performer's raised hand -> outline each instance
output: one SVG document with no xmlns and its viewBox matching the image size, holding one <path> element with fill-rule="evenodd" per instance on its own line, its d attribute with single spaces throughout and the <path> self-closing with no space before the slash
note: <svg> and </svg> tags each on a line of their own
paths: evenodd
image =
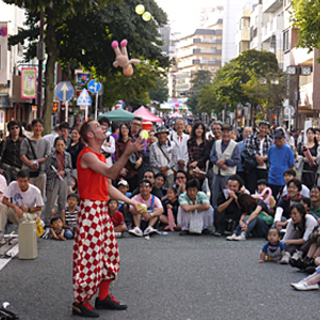
<svg viewBox="0 0 320 320">
<path fill-rule="evenodd" d="M 127 147 L 124 152 L 131 155 L 132 153 L 144 150 L 144 149 L 146 145 L 146 141 L 139 137 L 133 142 L 128 142 Z"/>
</svg>

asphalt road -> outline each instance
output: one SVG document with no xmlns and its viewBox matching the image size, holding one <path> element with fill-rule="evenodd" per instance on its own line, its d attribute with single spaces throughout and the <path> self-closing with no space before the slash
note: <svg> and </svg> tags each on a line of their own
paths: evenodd
<svg viewBox="0 0 320 320">
<path fill-rule="evenodd" d="M 298 292 L 290 287 L 290 283 L 300 280 L 304 275 L 289 266 L 272 263 L 258 264 L 259 252 L 265 242 L 263 239 L 250 240 L 243 242 L 228 242 L 223 238 L 215 238 L 211 236 L 188 236 L 182 237 L 177 234 L 155 235 L 148 241 L 143 238 L 135 238 L 128 235 L 124 238 L 118 240 L 121 257 L 121 269 L 118 279 L 112 286 L 111 290 L 115 297 L 128 305 L 127 311 L 100 311 L 100 319 L 120 320 L 133 319 L 171 320 L 244 319 L 320 319 L 319 305 L 320 291 Z M 0 273 L 0 303 L 7 301 L 11 303 L 9 309 L 17 313 L 22 320 L 51 320 L 82 319 L 71 314 L 71 305 L 73 301 L 72 286 L 72 241 L 61 242 L 41 239 L 38 242 L 38 259 L 25 261 L 14 258 Z"/>
</svg>

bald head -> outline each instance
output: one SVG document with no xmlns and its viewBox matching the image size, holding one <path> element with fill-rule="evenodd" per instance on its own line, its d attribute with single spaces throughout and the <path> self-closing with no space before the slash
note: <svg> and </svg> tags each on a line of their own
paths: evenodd
<svg viewBox="0 0 320 320">
<path fill-rule="evenodd" d="M 244 141 L 248 135 L 252 135 L 253 133 L 253 131 L 251 127 L 245 127 L 242 134 L 243 138 Z"/>
</svg>

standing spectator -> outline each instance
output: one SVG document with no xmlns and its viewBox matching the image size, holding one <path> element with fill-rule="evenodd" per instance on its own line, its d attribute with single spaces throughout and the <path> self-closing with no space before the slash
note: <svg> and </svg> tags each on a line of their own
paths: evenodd
<svg viewBox="0 0 320 320">
<path fill-rule="evenodd" d="M 315 135 L 315 130 L 312 128 L 308 128 L 306 132 L 307 134 L 307 141 L 303 143 L 300 144 L 300 148 L 298 150 L 299 155 L 303 156 L 303 166 L 301 180 L 309 189 L 314 185 L 315 185 L 316 179 L 316 175 L 317 167 L 316 163 L 317 157 L 317 152 L 318 146 L 317 141 Z M 310 152 L 312 157 L 313 162 L 305 156 L 303 150 L 307 148 Z"/>
<path fill-rule="evenodd" d="M 292 150 L 289 146 L 284 143 L 285 137 L 285 133 L 283 128 L 279 127 L 275 129 L 274 135 L 275 145 L 271 146 L 268 151 L 268 161 L 270 166 L 269 171 L 268 181 L 271 189 L 272 189 L 272 194 L 277 201 L 279 193 L 280 193 L 285 185 L 285 181 L 283 175 L 286 170 L 290 168 L 292 169 L 295 163 L 294 159 L 294 155 Z"/>
<path fill-rule="evenodd" d="M 210 156 L 210 158 L 214 165 L 213 170 L 214 173 L 212 186 L 213 194 L 212 199 L 214 208 L 217 204 L 217 199 L 219 194 L 225 187 L 230 176 L 236 174 L 236 166 L 241 162 L 240 154 L 240 150 L 238 145 L 235 141 L 231 140 L 231 136 L 232 126 L 228 124 L 224 124 L 222 127 L 222 140 L 219 140 L 214 143 Z"/>
<path fill-rule="evenodd" d="M 192 125 L 191 124 L 187 124 L 185 128 L 185 134 L 190 135 L 192 130 Z"/>
<path fill-rule="evenodd" d="M 263 179 L 267 179 L 267 171 L 268 149 L 273 145 L 273 141 L 268 135 L 270 128 L 270 124 L 266 121 L 260 121 L 258 128 L 258 132 L 253 135 L 249 135 L 246 140 L 245 144 L 245 148 L 248 154 L 253 158 L 255 158 L 258 164 L 256 168 L 250 170 L 250 179 L 249 177 L 246 185 L 250 192 L 252 194 L 256 192 L 256 185 L 258 180 Z"/>
<path fill-rule="evenodd" d="M 150 154 L 150 164 L 155 174 L 161 172 L 166 176 L 166 180 L 165 187 L 172 187 L 174 182 L 174 172 L 173 170 L 177 163 L 178 155 L 177 157 L 178 150 L 177 146 L 175 142 L 168 139 L 169 130 L 165 126 L 161 126 L 157 129 L 156 134 L 158 141 L 151 145 Z"/>
<path fill-rule="evenodd" d="M 249 135 L 253 135 L 253 131 L 251 127 L 245 127 L 242 133 L 242 138 L 244 139 L 239 142 L 238 143 L 240 151 L 240 153 L 245 149 L 245 145 L 246 139 Z M 248 181 L 246 181 L 251 179 L 251 173 L 250 176 L 244 172 L 244 169 L 241 161 L 238 165 L 237 168 L 237 173 L 245 183 L 246 186 L 248 186 Z"/>
<path fill-rule="evenodd" d="M 201 215 L 203 222 L 203 227 L 202 234 L 210 234 L 209 227 L 213 222 L 213 209 L 210 205 L 209 199 L 203 191 L 199 191 L 200 187 L 198 179 L 192 179 L 187 182 L 186 187 L 187 191 L 179 196 L 179 202 L 180 206 L 178 210 L 177 222 L 181 227 L 182 231 L 180 233 L 181 236 L 189 234 L 190 224 L 192 218 L 196 210 Z"/>
<path fill-rule="evenodd" d="M 197 170 L 206 171 L 205 164 L 205 160 L 206 140 L 205 135 L 206 129 L 203 123 L 199 122 L 193 125 L 190 139 L 189 139 L 187 144 L 188 148 L 188 153 L 189 159 L 188 166 L 189 174 L 194 177 L 194 170 L 199 171 Z M 204 179 L 199 179 L 200 185 L 200 191 L 202 186 Z"/>
<path fill-rule="evenodd" d="M 320 128 L 316 128 L 315 130 L 315 134 L 318 146 L 319 144 L 320 146 Z"/>
<path fill-rule="evenodd" d="M 62 211 L 65 207 L 67 199 L 69 185 L 71 185 L 70 177 L 72 169 L 71 155 L 65 151 L 65 141 L 63 137 L 57 137 L 54 145 L 55 149 L 47 158 L 45 167 L 45 171 L 47 175 L 46 188 L 47 201 L 44 213 L 44 222 L 46 225 L 50 225 L 51 214 L 55 201 L 58 195 L 58 214 L 61 218 Z"/>
<path fill-rule="evenodd" d="M 131 156 L 124 167 L 120 172 L 118 179 L 123 178 L 129 183 L 130 190 L 131 192 L 138 187 L 138 168 L 142 165 L 143 157 L 142 152 L 136 152 L 134 158 Z M 117 161 L 121 156 L 124 152 L 128 144 L 132 139 L 130 136 L 130 128 L 128 124 L 122 123 L 120 127 L 119 139 L 116 142 L 116 147 L 115 160 Z"/>
<path fill-rule="evenodd" d="M 108 136 L 107 134 L 107 138 L 106 140 L 103 144 L 101 150 L 104 155 L 105 156 L 107 161 L 107 165 L 110 167 L 113 165 L 112 156 L 115 152 L 115 138 L 110 135 Z M 107 133 L 110 127 L 110 121 L 108 118 L 104 117 L 103 117 L 101 118 L 100 118 L 98 122 L 99 122 L 101 126 L 103 126 Z"/>
<path fill-rule="evenodd" d="M 297 149 L 299 149 L 302 143 L 303 145 L 304 141 L 304 130 L 301 130 L 300 135 L 298 135 L 297 142 Z M 297 135 L 299 132 L 299 130 L 297 130 Z"/>
<path fill-rule="evenodd" d="M 20 150 L 21 144 L 23 140 L 22 135 L 22 130 L 19 122 L 14 120 L 9 122 L 7 126 L 9 132 L 9 136 L 2 141 L 0 145 L 0 149 L 1 165 L 0 173 L 3 174 L 6 179 L 8 184 L 12 181 L 17 179 L 17 175 L 20 170 L 22 166 L 22 161 L 20 157 Z"/>
<path fill-rule="evenodd" d="M 133 139 L 135 139 L 139 136 L 140 132 L 142 129 L 142 122 L 141 118 L 136 117 L 132 119 L 130 129 L 131 127 L 131 135 Z"/>
<path fill-rule="evenodd" d="M 114 139 L 116 141 L 119 137 L 119 125 L 115 123 L 112 123 L 111 127 L 111 131 L 112 131 L 111 135 Z"/>
<path fill-rule="evenodd" d="M 71 133 L 71 139 L 72 141 L 66 151 L 71 155 L 72 163 L 72 175 L 77 178 L 77 169 L 76 165 L 78 156 L 85 145 L 84 144 L 80 139 L 80 135 L 79 130 L 78 128 L 72 128 Z"/>
<path fill-rule="evenodd" d="M 71 145 L 72 140 L 69 133 L 70 130 L 69 125 L 67 122 L 62 122 L 60 126 L 61 132 L 62 137 L 63 137 L 66 142 L 66 146 L 69 147 L 70 143 Z"/>
<path fill-rule="evenodd" d="M 30 172 L 31 182 L 40 189 L 42 197 L 44 197 L 46 184 L 45 164 L 46 158 L 51 152 L 50 142 L 42 138 L 42 134 L 44 127 L 43 120 L 39 119 L 34 119 L 32 122 L 33 135 L 30 139 L 28 138 L 24 139 L 21 145 L 20 153 L 21 159 L 23 163 L 22 170 L 27 170 Z"/>
<path fill-rule="evenodd" d="M 44 136 L 43 135 L 43 139 L 45 139 L 49 141 L 50 143 L 51 149 L 54 149 L 54 142 L 57 137 L 61 135 L 61 130 L 60 125 L 56 125 L 54 128 L 53 132 Z"/>
<path fill-rule="evenodd" d="M 178 147 L 178 162 L 176 166 L 175 167 L 175 171 L 182 170 L 186 171 L 188 160 L 188 150 L 187 143 L 189 139 L 189 135 L 188 135 L 184 133 L 185 127 L 185 121 L 181 118 L 176 120 L 175 127 L 175 131 L 172 132 L 170 136 L 170 140 L 175 142 Z"/>
<path fill-rule="evenodd" d="M 214 135 L 215 141 L 223 139 L 222 138 L 222 124 L 223 126 L 222 122 L 218 121 L 217 121 L 213 123 L 212 128 L 212 132 Z"/>
</svg>

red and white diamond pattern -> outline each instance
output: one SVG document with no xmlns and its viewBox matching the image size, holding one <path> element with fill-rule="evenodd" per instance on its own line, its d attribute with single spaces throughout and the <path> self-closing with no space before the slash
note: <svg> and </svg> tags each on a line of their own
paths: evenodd
<svg viewBox="0 0 320 320">
<path fill-rule="evenodd" d="M 115 280 L 120 267 L 120 259 L 117 242 L 115 237 L 112 223 L 107 211 L 107 201 L 100 201 L 82 200 L 78 217 L 73 252 L 73 289 L 76 302 L 88 301 L 97 293 L 101 280 Z"/>
</svg>

